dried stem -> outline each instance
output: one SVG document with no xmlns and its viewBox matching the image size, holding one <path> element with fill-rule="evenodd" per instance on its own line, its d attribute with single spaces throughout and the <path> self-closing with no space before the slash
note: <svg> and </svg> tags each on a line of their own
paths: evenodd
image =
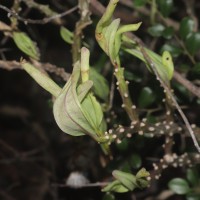
<svg viewBox="0 0 200 200">
<path fill-rule="evenodd" d="M 54 16 L 44 18 L 40 20 L 36 20 L 24 18 L 18 15 L 19 14 L 2 5 L 0 5 L 0 9 L 1 9 L 9 13 L 9 15 L 15 18 L 20 21 L 24 22 L 26 24 L 45 24 L 50 22 L 58 18 L 60 18 L 70 14 L 76 10 L 77 10 L 78 7 L 76 6 L 62 13 L 53 15 Z"/>
<path fill-rule="evenodd" d="M 82 39 L 83 29 L 89 25 L 90 23 L 91 25 L 90 13 L 91 15 L 89 8 L 89 1 L 87 0 L 79 0 L 78 9 L 79 7 L 80 15 L 80 20 L 76 23 L 76 27 L 74 32 L 74 36 L 73 40 L 72 49 L 73 63 L 75 63 L 78 59 L 79 61 L 80 56 L 80 52 L 82 41 L 81 43 Z"/>
</svg>

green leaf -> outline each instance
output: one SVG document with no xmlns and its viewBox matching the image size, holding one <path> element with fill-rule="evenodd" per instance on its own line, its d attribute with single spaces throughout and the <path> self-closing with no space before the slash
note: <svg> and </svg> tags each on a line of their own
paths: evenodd
<svg viewBox="0 0 200 200">
<path fill-rule="evenodd" d="M 195 168 L 190 168 L 187 170 L 187 174 L 185 175 L 187 175 L 187 179 L 193 186 L 197 186 L 199 183 L 199 179 L 200 179 L 198 170 Z"/>
<path fill-rule="evenodd" d="M 144 6 L 147 2 L 149 0 L 135 0 L 133 1 L 134 5 L 134 6 L 139 7 Z"/>
<path fill-rule="evenodd" d="M 177 194 L 183 195 L 188 193 L 191 190 L 186 180 L 181 178 L 176 178 L 172 179 L 168 184 L 168 187 L 174 192 Z"/>
<path fill-rule="evenodd" d="M 165 31 L 165 26 L 164 26 L 161 24 L 156 24 L 148 28 L 148 32 L 151 36 L 156 37 L 160 37 L 163 33 L 164 29 Z"/>
<path fill-rule="evenodd" d="M 51 79 L 44 73 L 40 71 L 35 67 L 29 63 L 27 62 L 23 62 L 23 60 L 21 64 L 23 68 L 38 84 L 50 93 L 55 97 L 57 97 L 60 93 L 62 89 Z"/>
<path fill-rule="evenodd" d="M 123 185 L 122 184 L 119 180 L 116 180 L 110 183 L 102 189 L 102 192 L 113 192 L 124 193 L 129 191 L 128 188 L 127 188 Z"/>
<path fill-rule="evenodd" d="M 69 44 L 72 44 L 73 42 L 73 36 L 74 36 L 72 32 L 65 28 L 66 27 L 61 26 L 60 30 L 60 34 L 63 40 Z"/>
<path fill-rule="evenodd" d="M 136 177 L 137 179 L 141 178 L 145 178 L 151 175 L 150 174 L 145 168 L 143 168 L 141 169 L 137 172 Z"/>
<path fill-rule="evenodd" d="M 39 60 L 39 52 L 38 50 L 35 42 L 33 42 L 27 34 L 23 32 L 13 32 L 13 39 L 18 48 L 22 51 L 27 55 L 36 60 Z"/>
<path fill-rule="evenodd" d="M 131 155 L 131 156 L 129 160 L 129 164 L 130 162 L 131 167 L 137 169 L 141 167 L 142 163 L 142 162 L 141 158 L 139 154 L 135 154 Z"/>
<path fill-rule="evenodd" d="M 149 106 L 153 103 L 154 103 L 155 99 L 155 95 L 151 89 L 152 88 L 146 87 L 144 87 L 140 93 L 139 96 L 138 100 L 138 104 L 140 108 L 145 108 Z"/>
<path fill-rule="evenodd" d="M 192 21 L 194 20 L 188 17 L 184 17 L 186 18 L 183 18 L 180 24 L 179 31 L 179 33 L 182 39 L 185 40 L 188 36 L 188 35 L 192 33 L 194 29 L 195 23 L 196 22 Z"/>
<path fill-rule="evenodd" d="M 178 47 L 174 45 L 170 44 L 164 44 L 161 49 L 161 53 L 163 53 L 165 51 L 169 51 L 173 57 L 177 57 L 178 56 L 182 53 L 182 49 L 181 49 Z"/>
<path fill-rule="evenodd" d="M 189 200 L 200 200 L 200 194 L 196 194 L 192 192 L 191 193 L 186 195 L 186 199 Z"/>
<path fill-rule="evenodd" d="M 162 64 L 163 64 L 167 71 L 168 79 L 171 80 L 173 76 L 174 70 L 174 66 L 171 54 L 167 51 L 164 51 L 162 55 Z"/>
<path fill-rule="evenodd" d="M 108 81 L 99 73 L 93 68 L 90 68 L 90 80 L 94 81 L 93 82 L 93 86 L 92 90 L 96 96 L 105 101 L 108 101 L 109 91 Z"/>
<path fill-rule="evenodd" d="M 116 148 L 123 152 L 127 150 L 129 145 L 127 144 L 129 144 L 129 140 L 126 138 L 124 138 L 121 143 L 115 145 L 118 147 Z"/>
<path fill-rule="evenodd" d="M 129 71 L 125 69 L 124 72 L 124 76 L 126 80 L 138 82 L 138 83 L 142 81 L 142 78 L 141 77 L 137 75 L 132 72 Z"/>
<path fill-rule="evenodd" d="M 173 0 L 157 0 L 157 1 L 159 8 L 160 11 L 164 17 L 168 17 L 172 11 L 174 6 L 173 4 Z"/>
<path fill-rule="evenodd" d="M 89 123 L 93 128 L 96 132 L 96 134 L 98 130 L 102 130 L 102 132 L 106 131 L 101 129 L 103 128 L 102 124 L 103 118 L 103 114 L 102 109 L 100 105 L 93 94 L 89 93 L 83 101 L 82 100 L 81 106 L 83 113 Z"/>
<path fill-rule="evenodd" d="M 162 36 L 166 39 L 171 39 L 174 33 L 174 31 L 173 27 L 166 27 L 162 33 Z"/>
<path fill-rule="evenodd" d="M 199 51 L 200 49 L 200 32 L 195 32 L 197 33 L 191 33 L 186 39 L 186 46 L 190 53 L 193 55 Z"/>
<path fill-rule="evenodd" d="M 129 191 L 133 191 L 137 186 L 136 177 L 133 175 L 129 173 L 123 172 L 118 170 L 114 170 L 112 174 L 115 178 L 121 182 L 126 188 L 128 188 Z"/>
</svg>

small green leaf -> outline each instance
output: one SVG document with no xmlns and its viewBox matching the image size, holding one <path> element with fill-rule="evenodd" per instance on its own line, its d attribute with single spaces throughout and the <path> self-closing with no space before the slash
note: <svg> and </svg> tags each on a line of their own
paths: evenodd
<svg viewBox="0 0 200 200">
<path fill-rule="evenodd" d="M 113 192 L 124 193 L 129 191 L 128 188 L 127 188 L 123 185 L 122 184 L 119 180 L 116 180 L 110 183 L 102 189 L 102 192 Z"/>
<path fill-rule="evenodd" d="M 108 81 L 99 73 L 93 68 L 90 68 L 90 80 L 94 81 L 93 82 L 93 86 L 92 90 L 96 96 L 105 101 L 109 100 L 108 99 L 109 93 Z"/>
<path fill-rule="evenodd" d="M 171 54 L 167 51 L 164 51 L 162 55 L 162 62 L 163 64 L 166 69 L 169 81 L 170 80 L 171 80 L 173 76 L 174 70 L 174 66 Z"/>
<path fill-rule="evenodd" d="M 173 0 L 157 0 L 157 1 L 159 8 L 159 9 L 164 17 L 168 17 L 172 11 L 174 6 L 173 5 Z"/>
<path fill-rule="evenodd" d="M 135 0 L 133 1 L 134 5 L 134 6 L 139 7 L 144 6 L 147 2 L 149 0 Z"/>
<path fill-rule="evenodd" d="M 60 34 L 63 40 L 69 44 L 72 44 L 73 42 L 73 33 L 64 27 L 62 26 L 60 29 Z"/>
<path fill-rule="evenodd" d="M 166 27 L 162 33 L 162 36 L 166 39 L 171 39 L 174 33 L 174 31 L 173 27 Z"/>
<path fill-rule="evenodd" d="M 129 71 L 125 69 L 124 72 L 124 76 L 126 80 L 138 82 L 138 83 L 142 81 L 142 78 L 132 72 Z"/>
<path fill-rule="evenodd" d="M 200 32 L 195 32 L 197 33 L 191 33 L 186 39 L 186 46 L 190 53 L 193 55 L 199 51 L 200 49 Z"/>
<path fill-rule="evenodd" d="M 183 195 L 188 193 L 191 190 L 186 180 L 181 178 L 176 178 L 172 179 L 168 184 L 168 187 L 174 192 L 177 194 Z"/>
<path fill-rule="evenodd" d="M 129 143 L 128 139 L 124 138 L 126 139 L 123 139 L 121 143 L 117 144 L 116 143 L 117 149 L 118 149 L 123 152 L 127 150 L 128 148 L 128 143 Z"/>
<path fill-rule="evenodd" d="M 131 156 L 129 160 L 129 162 L 131 166 L 132 167 L 136 169 L 140 168 L 142 164 L 142 162 L 141 158 L 139 154 L 135 154 L 131 155 Z"/>
<path fill-rule="evenodd" d="M 160 37 L 163 33 L 164 29 L 165 31 L 165 26 L 164 26 L 161 24 L 156 24 L 148 28 L 148 32 L 151 36 L 156 37 Z"/>
<path fill-rule="evenodd" d="M 27 55 L 34 59 L 39 60 L 39 52 L 38 50 L 35 42 L 33 42 L 27 34 L 23 32 L 13 32 L 13 39 L 18 48 L 22 51 Z"/>
<path fill-rule="evenodd" d="M 149 106 L 153 103 L 154 103 L 155 99 L 155 96 L 152 90 L 150 90 L 152 89 L 148 87 L 144 87 L 140 93 L 139 96 L 138 100 L 138 104 L 140 108 L 145 108 Z"/>
<path fill-rule="evenodd" d="M 112 173 L 113 176 L 118 180 L 127 188 L 128 188 L 129 191 L 133 191 L 138 185 L 137 184 L 136 177 L 133 175 L 129 173 L 123 172 L 118 170 L 114 170 Z"/>
<path fill-rule="evenodd" d="M 168 44 L 164 44 L 161 49 L 161 53 L 163 53 L 165 51 L 169 51 L 173 57 L 175 57 L 179 56 L 182 52 L 182 50 L 178 47 L 174 45 Z"/>
<path fill-rule="evenodd" d="M 190 34 L 193 32 L 195 23 L 194 23 L 193 19 L 189 18 L 190 17 L 187 17 L 183 18 L 183 19 L 180 24 L 179 33 L 182 39 L 185 40 L 188 36 Z"/>
<path fill-rule="evenodd" d="M 187 180 L 194 186 L 198 185 L 199 183 L 199 179 L 200 179 L 198 170 L 195 168 L 189 168 L 187 171 Z"/>
<path fill-rule="evenodd" d="M 150 174 L 145 168 L 143 168 L 141 169 L 137 172 L 136 177 L 137 179 L 141 178 L 145 178 L 151 175 Z"/>
</svg>

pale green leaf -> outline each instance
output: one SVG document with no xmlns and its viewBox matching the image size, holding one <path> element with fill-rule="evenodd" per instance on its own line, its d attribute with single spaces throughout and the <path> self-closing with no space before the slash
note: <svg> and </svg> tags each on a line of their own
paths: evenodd
<svg viewBox="0 0 200 200">
<path fill-rule="evenodd" d="M 26 33 L 22 32 L 13 32 L 13 39 L 18 48 L 22 51 L 27 55 L 34 59 L 39 60 L 39 52 L 37 48 L 36 43 L 34 43 Z"/>
<path fill-rule="evenodd" d="M 74 37 L 73 33 L 66 28 L 62 26 L 60 29 L 60 34 L 63 40 L 69 44 L 72 44 L 73 42 L 73 35 Z"/>
<path fill-rule="evenodd" d="M 37 83 L 42 87 L 49 92 L 54 96 L 57 97 L 60 93 L 62 89 L 50 78 L 44 73 L 39 70 L 31 64 L 27 62 L 22 62 L 21 64 L 23 68 Z"/>
</svg>

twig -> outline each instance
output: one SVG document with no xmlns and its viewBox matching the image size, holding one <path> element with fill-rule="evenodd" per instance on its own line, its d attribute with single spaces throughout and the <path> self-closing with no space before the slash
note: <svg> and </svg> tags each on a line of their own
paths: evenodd
<svg viewBox="0 0 200 200">
<path fill-rule="evenodd" d="M 91 187 L 103 187 L 109 184 L 109 182 L 98 182 L 94 183 L 89 183 L 82 185 L 81 185 L 74 187 L 69 186 L 66 184 L 59 184 L 55 183 L 50 186 L 59 187 L 66 187 L 64 188 L 69 187 L 70 189 L 70 187 L 75 189 Z"/>
<path fill-rule="evenodd" d="M 178 111 L 184 122 L 190 134 L 193 141 L 194 145 L 200 154 L 200 147 L 198 143 L 194 133 L 189 122 L 187 118 L 180 107 L 175 98 L 171 92 L 169 87 L 165 84 L 158 73 L 154 64 L 150 57 L 148 55 L 144 47 L 144 45 L 141 40 L 133 35 L 134 39 L 137 43 L 141 50 L 141 52 L 143 55 L 146 61 L 150 67 L 151 69 L 154 73 L 161 84 L 161 85 L 164 89 L 172 101 L 175 107 Z"/>
<path fill-rule="evenodd" d="M 72 49 L 73 63 L 75 63 L 78 59 L 79 61 L 80 55 L 81 44 L 82 38 L 82 33 L 84 28 L 88 26 L 88 25 L 92 23 L 90 17 L 91 13 L 89 9 L 89 1 L 87 0 L 79 0 L 79 4 L 78 5 L 80 13 L 80 20 L 76 23 L 76 27 L 74 32 L 74 36 L 73 40 Z"/>
<path fill-rule="evenodd" d="M 27 19 L 22 17 L 18 15 L 19 14 L 2 5 L 0 5 L 0 9 L 4 10 L 4 11 L 8 12 L 9 15 L 14 17 L 20 21 L 24 22 L 26 24 L 45 24 L 51 22 L 51 21 L 57 19 L 55 18 L 60 18 L 70 14 L 75 11 L 78 7 L 79 6 L 76 6 L 62 13 L 54 15 L 54 16 L 44 18 L 40 20 Z"/>
<path fill-rule="evenodd" d="M 70 74 L 66 73 L 65 70 L 49 63 L 38 63 L 40 62 L 36 63 L 39 64 L 42 69 L 51 73 L 54 73 L 59 76 L 64 80 L 67 81 L 69 78 Z M 9 71 L 16 69 L 18 69 L 22 70 L 22 68 L 21 63 L 20 63 L 16 61 L 8 61 L 0 60 L 0 68 L 5 69 Z"/>
<path fill-rule="evenodd" d="M 174 71 L 174 76 L 173 76 L 175 80 L 181 84 L 191 92 L 191 93 L 199 98 L 200 98 L 200 88 L 196 86 L 191 82 L 183 77 L 181 74 L 176 71 Z"/>
</svg>

